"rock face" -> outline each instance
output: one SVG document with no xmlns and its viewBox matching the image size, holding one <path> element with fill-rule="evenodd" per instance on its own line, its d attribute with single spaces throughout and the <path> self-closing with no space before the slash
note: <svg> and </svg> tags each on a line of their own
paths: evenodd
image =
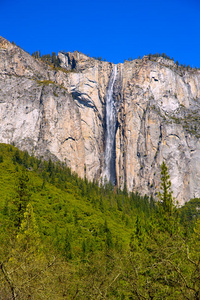
<svg viewBox="0 0 200 300">
<path fill-rule="evenodd" d="M 106 107 L 108 87 L 112 76 L 113 64 L 96 60 L 78 52 L 58 54 L 61 67 L 56 70 L 45 64 L 40 60 L 32 57 L 21 49 L 0 37 L 0 142 L 7 143 L 13 143 L 21 149 L 42 157 L 62 160 L 82 177 L 87 176 L 89 180 L 100 180 L 105 172 L 105 154 L 108 126 L 106 122 L 108 112 Z M 111 154 L 115 164 L 115 180 L 117 185 L 123 188 L 126 183 L 127 188 L 144 194 L 155 195 L 159 189 L 160 165 L 164 159 L 167 163 L 172 183 L 173 196 L 182 204 L 194 197 L 200 197 L 200 71 L 177 67 L 172 61 L 162 58 L 145 58 L 117 65 L 117 72 L 112 91 L 112 98 L 116 113 L 116 131 L 114 135 L 114 149 Z"/>
<path fill-rule="evenodd" d="M 154 61 L 150 61 L 145 58 L 141 61 L 137 61 L 125 63 L 123 67 L 123 80 L 122 103 L 120 111 L 118 116 L 119 122 L 118 130 L 116 134 L 116 144 L 117 154 L 116 161 L 118 181 L 121 186 L 126 180 L 128 189 L 138 190 L 142 193 L 153 194 L 158 190 L 160 176 L 159 171 L 162 161 L 165 160 L 169 169 L 174 195 L 181 205 L 193 197 L 199 197 L 200 195 L 199 147 L 200 119 L 199 111 L 200 99 L 200 75 L 199 71 L 193 71 L 187 72 L 176 67 L 172 62 L 161 58 Z"/>
</svg>

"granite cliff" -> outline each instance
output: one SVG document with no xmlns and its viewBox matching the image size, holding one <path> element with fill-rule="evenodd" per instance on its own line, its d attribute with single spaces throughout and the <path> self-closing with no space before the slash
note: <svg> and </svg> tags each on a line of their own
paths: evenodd
<svg viewBox="0 0 200 300">
<path fill-rule="evenodd" d="M 181 205 L 193 197 L 200 197 L 200 115 L 199 111 L 200 103 L 200 71 L 192 69 L 188 70 L 177 66 L 173 61 L 163 58 L 145 57 L 115 66 L 111 63 L 96 60 L 78 52 L 68 53 L 59 52 L 60 67 L 56 69 L 35 58 L 3 38 L 0 39 L 0 143 L 13 143 L 21 149 L 37 156 L 65 161 L 71 168 L 81 176 L 87 176 L 88 180 L 99 179 L 112 172 L 111 180 L 121 187 L 127 186 L 128 190 L 132 190 L 153 195 L 158 191 L 160 174 L 160 165 L 164 159 L 167 163 L 172 183 L 173 194 Z M 108 124 L 114 124 L 110 134 Z M 108 148 L 108 142 L 113 139 Z M 104 157 L 110 155 L 107 161 Z"/>
</svg>

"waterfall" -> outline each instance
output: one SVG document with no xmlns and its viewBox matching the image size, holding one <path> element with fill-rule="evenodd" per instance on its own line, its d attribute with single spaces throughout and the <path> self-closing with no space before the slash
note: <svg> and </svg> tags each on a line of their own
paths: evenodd
<svg viewBox="0 0 200 300">
<path fill-rule="evenodd" d="M 115 168 L 115 143 L 116 121 L 116 115 L 117 117 L 116 105 L 113 96 L 113 89 L 117 74 L 117 65 L 114 65 L 111 76 L 109 82 L 106 97 L 106 141 L 105 146 L 106 144 L 105 151 L 105 166 L 103 174 L 103 178 L 105 181 L 105 178 L 109 181 L 115 184 L 116 179 Z"/>
</svg>

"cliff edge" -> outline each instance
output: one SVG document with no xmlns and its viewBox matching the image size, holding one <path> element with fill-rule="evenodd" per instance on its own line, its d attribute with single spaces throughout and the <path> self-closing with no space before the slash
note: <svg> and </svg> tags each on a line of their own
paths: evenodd
<svg viewBox="0 0 200 300">
<path fill-rule="evenodd" d="M 138 191 L 143 194 L 156 195 L 159 187 L 160 171 L 160 165 L 164 159 L 167 163 L 172 183 L 173 196 L 182 204 L 194 197 L 200 197 L 200 83 L 200 71 L 192 69 L 188 70 L 178 66 L 172 61 L 161 57 L 146 57 L 116 65 L 116 74 L 112 87 L 109 91 L 111 99 L 107 96 L 114 66 L 112 63 L 96 60 L 78 52 L 68 53 L 59 52 L 58 56 L 60 63 L 60 68 L 53 68 L 42 61 L 31 56 L 23 50 L 0 37 L 0 143 L 13 143 L 21 149 L 37 156 L 65 161 L 70 167 L 82 177 L 86 176 L 90 180 L 101 180 L 105 173 L 105 154 L 107 141 L 113 137 L 113 147 L 110 156 L 114 181 L 118 186 L 123 188 L 126 183 L 128 190 Z M 112 135 L 108 136 L 108 117 L 112 108 L 116 118 L 112 119 L 115 124 Z M 112 100 L 110 108 L 105 104 Z"/>
</svg>

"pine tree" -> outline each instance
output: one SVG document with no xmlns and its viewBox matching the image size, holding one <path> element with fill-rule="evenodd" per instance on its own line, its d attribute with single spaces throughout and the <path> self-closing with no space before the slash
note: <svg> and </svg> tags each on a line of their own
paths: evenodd
<svg viewBox="0 0 200 300">
<path fill-rule="evenodd" d="M 65 237 L 64 248 L 64 253 L 67 260 L 70 259 L 72 259 L 72 255 L 73 257 L 72 253 L 71 238 L 71 234 L 69 230 L 67 229 Z"/>
<path fill-rule="evenodd" d="M 25 151 L 22 159 L 22 163 L 26 169 L 27 167 L 28 169 L 29 163 L 29 155 L 27 151 Z"/>
<path fill-rule="evenodd" d="M 40 283 L 41 279 L 41 275 L 44 271 L 47 265 L 47 261 L 42 252 L 41 242 L 37 225 L 36 221 L 31 204 L 29 203 L 24 214 L 24 218 L 21 223 L 18 234 L 16 238 L 15 242 L 10 250 L 9 255 L 9 259 L 1 266 L 3 267 L 2 272 L 8 284 L 9 290 L 5 285 L 5 290 L 7 289 L 7 293 L 12 295 L 12 299 L 30 299 L 35 292 L 37 294 L 37 290 L 34 288 Z M 36 297 L 38 300 L 41 297 L 37 295 Z"/>
<path fill-rule="evenodd" d="M 184 274 L 182 272 L 180 266 L 185 259 L 185 243 L 182 237 L 179 226 L 179 221 L 173 201 L 171 187 L 171 183 L 166 164 L 162 162 L 161 171 L 161 183 L 160 187 L 159 200 L 157 205 L 158 209 L 155 215 L 152 214 L 151 219 L 147 220 L 143 225 L 138 216 L 135 225 L 135 229 L 132 235 L 130 243 L 130 255 L 127 264 L 128 280 L 135 283 L 131 288 L 132 297 L 135 299 L 171 299 L 172 292 L 175 299 L 181 299 L 180 295 L 182 291 L 179 287 L 184 285 L 183 278 Z"/>
<path fill-rule="evenodd" d="M 161 166 L 161 183 L 160 188 L 161 190 L 158 195 L 160 203 L 164 211 L 165 212 L 170 215 L 172 214 L 173 208 L 174 207 L 173 202 L 171 187 L 171 183 L 169 173 L 168 175 L 168 170 L 166 165 L 164 161 Z"/>
<path fill-rule="evenodd" d="M 16 188 L 16 196 L 14 200 L 13 201 L 14 206 L 13 207 L 12 213 L 13 217 L 14 225 L 19 228 L 21 224 L 21 222 L 24 216 L 25 210 L 26 212 L 26 207 L 30 199 L 30 192 L 28 184 L 29 180 L 29 178 L 27 172 L 24 170 L 23 170 L 18 179 L 18 184 Z"/>
<path fill-rule="evenodd" d="M 158 194 L 159 202 L 158 200 L 157 218 L 159 225 L 163 230 L 163 231 L 167 231 L 171 235 L 175 234 L 176 231 L 177 235 L 180 230 L 179 226 L 180 222 L 179 217 L 179 213 L 177 207 L 175 206 L 174 199 L 172 196 L 171 183 L 170 178 L 166 164 L 163 162 L 161 166 L 161 176 L 160 191 Z"/>
<path fill-rule="evenodd" d="M 38 251 L 38 250 L 40 246 L 40 237 L 38 228 L 34 214 L 32 205 L 29 203 L 24 214 L 24 219 L 23 219 L 21 224 L 19 233 L 17 236 L 17 243 L 19 247 L 19 248 L 23 248 L 25 250 L 32 249 L 33 252 Z"/>
<path fill-rule="evenodd" d="M 190 277 L 188 281 L 190 282 L 190 287 L 193 292 L 193 299 L 200 299 L 200 257 L 199 253 L 200 245 L 200 219 L 197 219 L 194 229 L 194 232 L 191 239 L 190 243 L 187 248 L 187 265 L 191 265 L 188 274 L 190 274 Z"/>
</svg>

